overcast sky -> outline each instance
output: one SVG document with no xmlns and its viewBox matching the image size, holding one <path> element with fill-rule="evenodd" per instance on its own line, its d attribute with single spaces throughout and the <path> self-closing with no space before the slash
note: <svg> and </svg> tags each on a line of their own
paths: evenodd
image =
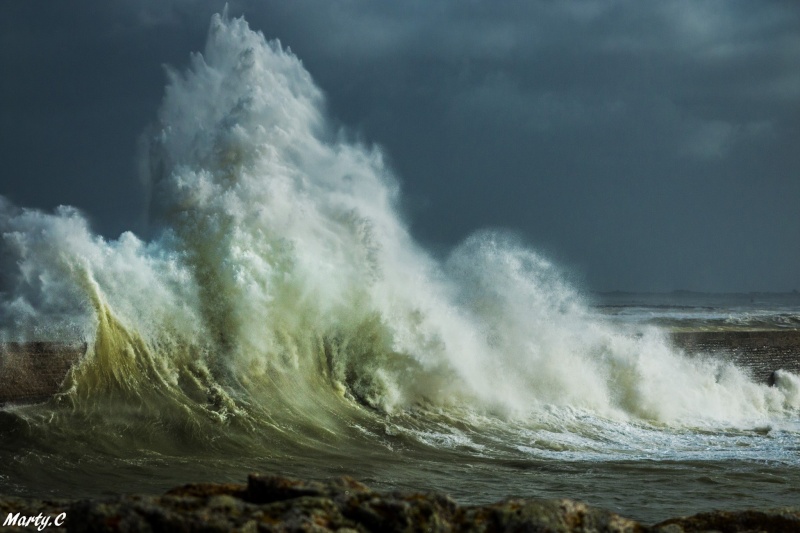
<svg viewBox="0 0 800 533">
<path fill-rule="evenodd" d="M 433 252 L 442 253 L 480 227 L 508 228 L 561 264 L 589 289 L 747 291 L 800 289 L 800 2 L 759 0 L 617 1 L 452 0 L 448 1 L 296 0 L 230 2 L 230 15 L 244 15 L 252 27 L 281 42 L 299 56 L 326 95 L 330 117 L 365 141 L 382 145 L 402 185 L 403 209 L 413 234 Z M 3 0 L 0 19 L 0 193 L 19 205 L 50 209 L 62 203 L 82 208 L 98 232 L 112 239 L 125 230 L 146 233 L 145 192 L 137 176 L 137 139 L 156 115 L 165 84 L 164 64 L 183 68 L 191 52 L 202 50 L 211 13 L 220 11 L 224 3 L 156 0 L 118 2 Z"/>
</svg>

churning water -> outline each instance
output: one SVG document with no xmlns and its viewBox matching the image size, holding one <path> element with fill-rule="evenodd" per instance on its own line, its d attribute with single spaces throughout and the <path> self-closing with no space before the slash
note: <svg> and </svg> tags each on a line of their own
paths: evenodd
<svg viewBox="0 0 800 533">
<path fill-rule="evenodd" d="M 414 242 L 397 211 L 398 188 L 378 149 L 355 142 L 329 125 L 322 94 L 296 56 L 250 29 L 244 20 L 214 16 L 204 53 L 192 55 L 188 69 L 172 71 L 144 163 L 151 192 L 152 237 L 146 240 L 128 232 L 111 241 L 95 235 L 79 212 L 65 207 L 52 214 L 18 208 L 0 198 L 3 267 L 0 324 L 4 340 L 87 340 L 89 353 L 70 372 L 60 394 L 46 404 L 0 410 L 0 491 L 13 494 L 73 496 L 161 489 L 193 480 L 238 480 L 255 470 L 314 477 L 349 474 L 376 486 L 443 490 L 468 503 L 510 496 L 576 497 L 648 520 L 705 508 L 796 503 L 800 468 L 798 453 L 800 378 L 781 371 L 774 387 L 754 382 L 746 371 L 720 359 L 684 356 L 654 326 L 622 327 L 586 304 L 552 264 L 511 237 L 491 231 L 475 234 L 440 262 Z"/>
</svg>

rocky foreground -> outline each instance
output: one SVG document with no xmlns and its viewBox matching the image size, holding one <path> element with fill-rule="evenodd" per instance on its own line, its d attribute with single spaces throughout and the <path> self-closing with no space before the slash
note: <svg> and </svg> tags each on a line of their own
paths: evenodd
<svg viewBox="0 0 800 533">
<path fill-rule="evenodd" d="M 461 506 L 446 496 L 433 493 L 379 493 L 348 477 L 327 483 L 309 482 L 274 476 L 250 475 L 246 485 L 230 484 L 192 484 L 173 489 L 161 496 L 128 495 L 106 499 L 67 501 L 42 501 L 0 497 L 0 531 L 36 530 L 82 532 L 120 531 L 127 532 L 327 531 L 398 532 L 649 532 L 673 533 L 709 531 L 722 532 L 781 532 L 800 531 L 800 508 L 727 512 L 719 511 L 672 519 L 653 525 L 648 525 L 572 500 L 533 500 L 511 499 L 484 506 Z"/>
</svg>

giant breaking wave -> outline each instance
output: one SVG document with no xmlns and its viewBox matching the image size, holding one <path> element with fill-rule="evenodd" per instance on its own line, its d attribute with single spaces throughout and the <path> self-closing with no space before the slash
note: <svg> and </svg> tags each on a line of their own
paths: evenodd
<svg viewBox="0 0 800 533">
<path fill-rule="evenodd" d="M 110 241 L 93 234 L 80 212 L 64 206 L 52 215 L 0 202 L 3 272 L 0 318 L 3 340 L 86 339 L 90 348 L 41 420 L 66 433 L 76 420 L 113 442 L 116 435 L 154 440 L 177 434 L 194 441 L 224 442 L 232 431 L 267 431 L 290 442 L 321 432 L 365 427 L 362 421 L 392 416 L 420 439 L 433 433 L 414 429 L 419 416 L 482 417 L 555 427 L 586 414 L 602 419 L 674 426 L 761 424 L 796 413 L 800 405 L 797 376 L 781 373 L 776 388 L 753 383 L 741 369 L 713 359 L 689 358 L 672 349 L 657 330 L 629 336 L 596 318 L 552 264 L 508 235 L 486 231 L 473 235 L 442 262 L 431 258 L 410 236 L 397 211 L 398 188 L 378 148 L 355 143 L 326 120 L 323 96 L 297 57 L 238 19 L 214 16 L 204 54 L 195 54 L 185 72 L 171 71 L 163 103 L 146 152 L 152 237 L 145 241 L 130 232 Z"/>
</svg>

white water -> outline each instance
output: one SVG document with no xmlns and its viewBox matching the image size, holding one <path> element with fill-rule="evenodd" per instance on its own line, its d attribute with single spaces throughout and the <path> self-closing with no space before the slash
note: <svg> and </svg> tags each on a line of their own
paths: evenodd
<svg viewBox="0 0 800 533">
<path fill-rule="evenodd" d="M 68 386 L 83 401 L 100 388 L 123 388 L 145 398 L 156 385 L 177 403 L 190 405 L 197 397 L 184 378 L 187 367 L 200 388 L 214 389 L 225 406 L 206 409 L 224 420 L 276 398 L 308 416 L 328 400 L 312 401 L 322 388 L 380 412 L 399 414 L 418 404 L 470 416 L 492 416 L 569 429 L 548 442 L 569 441 L 567 448 L 593 453 L 579 442 L 588 434 L 594 448 L 603 442 L 626 442 L 641 452 L 653 445 L 657 427 L 688 428 L 764 427 L 791 423 L 800 408 L 799 378 L 785 372 L 774 387 L 753 383 L 741 369 L 714 359 L 689 359 L 672 349 L 655 328 L 633 337 L 595 316 L 552 264 L 511 237 L 494 232 L 478 232 L 440 264 L 414 243 L 397 211 L 398 186 L 377 148 L 354 143 L 345 132 L 333 131 L 326 118 L 323 96 L 297 57 L 247 27 L 245 20 L 214 16 L 204 54 L 195 54 L 185 72 L 172 71 L 147 157 L 154 237 L 146 242 L 129 232 L 110 242 L 92 233 L 84 217 L 69 207 L 50 214 L 0 203 L 3 269 L 0 321 L 4 340 L 88 338 L 91 352 Z M 425 428 L 415 438 L 433 443 L 457 437 Z M 608 436 L 624 427 L 643 428 L 618 440 Z"/>
</svg>

